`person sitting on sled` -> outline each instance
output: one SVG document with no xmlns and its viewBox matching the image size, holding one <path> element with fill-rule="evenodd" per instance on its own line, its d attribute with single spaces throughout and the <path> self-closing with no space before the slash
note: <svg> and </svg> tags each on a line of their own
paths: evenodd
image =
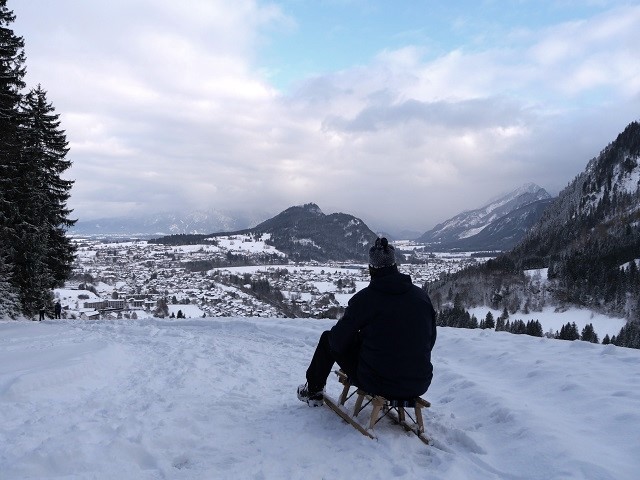
<svg viewBox="0 0 640 480">
<path fill-rule="evenodd" d="M 369 249 L 369 270 L 371 278 L 369 285 L 354 295 L 350 300 L 342 318 L 328 331 L 323 332 L 306 373 L 306 384 L 298 386 L 297 394 L 299 399 L 311 406 L 323 405 L 323 391 L 334 362 L 345 372 L 351 383 L 369 393 L 395 399 L 412 399 L 425 393 L 430 385 L 433 375 L 431 352 L 436 340 L 435 312 L 428 294 L 413 284 L 410 276 L 399 272 L 397 267 L 394 248 L 386 238 L 377 238 L 374 245 Z"/>
</svg>

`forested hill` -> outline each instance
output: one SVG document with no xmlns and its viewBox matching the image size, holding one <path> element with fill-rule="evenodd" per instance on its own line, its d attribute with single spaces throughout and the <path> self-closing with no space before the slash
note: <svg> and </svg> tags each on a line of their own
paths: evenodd
<svg viewBox="0 0 640 480">
<path fill-rule="evenodd" d="M 637 270 L 640 258 L 640 124 L 634 121 L 585 168 L 559 195 L 525 237 L 514 249 L 480 267 L 466 270 L 442 282 L 428 286 L 434 294 L 450 296 L 458 292 L 464 304 L 491 304 L 514 311 L 546 303 L 582 305 L 609 313 L 622 314 L 632 319 L 640 319 L 640 275 Z M 548 279 L 543 279 L 542 284 L 533 285 L 523 270 L 548 268 Z"/>
<path fill-rule="evenodd" d="M 560 194 L 555 202 L 549 207 L 523 240 L 509 255 L 518 266 L 531 267 L 550 266 L 557 269 L 555 258 L 568 255 L 594 253 L 597 259 L 606 260 L 610 257 L 621 264 L 640 257 L 640 251 L 638 247 L 640 215 L 640 123 L 633 122 L 609 145 L 598 156 L 589 162 L 584 172 L 578 175 Z"/>
<path fill-rule="evenodd" d="M 293 261 L 366 261 L 369 246 L 375 241 L 376 235 L 363 221 L 351 215 L 343 213 L 324 214 L 316 204 L 310 203 L 300 206 L 293 206 L 252 228 L 231 232 L 224 232 L 205 235 L 174 235 L 152 240 L 153 243 L 174 244 L 200 242 L 222 236 L 245 234 L 256 236 L 267 234 L 269 238 L 266 242 L 285 254 Z"/>
<path fill-rule="evenodd" d="M 268 233 L 272 236 L 270 241 L 277 249 L 286 253 L 293 260 L 302 261 L 315 260 L 319 261 L 334 260 L 359 260 L 366 261 L 368 249 L 377 236 L 363 221 L 351 215 L 343 213 L 336 213 L 325 215 L 316 204 L 310 203 L 300 206 L 294 206 L 289 208 L 272 218 L 256 226 L 251 231 L 261 233 Z"/>
</svg>

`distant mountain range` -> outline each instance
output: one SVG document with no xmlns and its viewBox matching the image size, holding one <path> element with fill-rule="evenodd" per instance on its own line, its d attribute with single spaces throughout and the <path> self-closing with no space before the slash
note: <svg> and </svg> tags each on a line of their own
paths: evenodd
<svg viewBox="0 0 640 480">
<path fill-rule="evenodd" d="M 91 220 L 79 220 L 69 232 L 77 235 L 134 236 L 154 236 L 178 234 L 207 234 L 212 232 L 231 231 L 248 228 L 256 225 L 270 214 L 262 212 L 251 213 L 223 211 L 210 209 L 188 213 L 167 212 L 131 217 L 106 218 Z"/>
<path fill-rule="evenodd" d="M 515 190 L 497 198 L 480 208 L 463 212 L 438 225 L 418 238 L 416 242 L 423 243 L 435 250 L 505 250 L 511 248 L 521 240 L 527 232 L 538 220 L 551 201 L 551 197 L 544 189 L 533 183 L 529 183 Z"/>
<path fill-rule="evenodd" d="M 296 259 L 360 259 L 365 251 L 362 242 L 368 243 L 378 235 L 392 237 L 382 232 L 375 233 L 360 219 L 344 213 L 324 214 L 316 204 L 310 203 L 305 205 L 291 207 L 273 217 L 258 223 L 268 215 L 224 212 L 216 210 L 197 211 L 188 214 L 164 213 L 135 217 L 108 218 L 89 221 L 78 221 L 70 233 L 78 235 L 154 238 L 175 235 L 188 235 L 191 242 L 212 235 L 235 233 L 269 233 L 273 243 Z M 416 241 L 435 251 L 462 250 L 505 250 L 513 247 L 539 218 L 551 200 L 549 194 L 538 185 L 528 184 L 496 199 L 481 208 L 461 213 L 420 236 L 414 232 L 403 232 L 402 240 L 419 237 Z"/>
</svg>

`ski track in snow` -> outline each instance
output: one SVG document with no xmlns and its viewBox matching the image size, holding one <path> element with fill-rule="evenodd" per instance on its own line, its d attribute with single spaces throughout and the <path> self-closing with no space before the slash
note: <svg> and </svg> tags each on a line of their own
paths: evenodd
<svg viewBox="0 0 640 480">
<path fill-rule="evenodd" d="M 640 447 L 636 437 L 640 423 L 640 352 L 616 347 L 516 336 L 501 332 L 441 328 L 433 355 L 435 378 L 425 397 L 433 403 L 425 412 L 425 426 L 434 445 L 429 447 L 384 419 L 376 428 L 378 441 L 367 439 L 326 408 L 309 408 L 295 397 L 321 332 L 333 325 L 334 321 L 299 319 L 253 319 L 233 318 L 175 321 L 152 320 L 124 321 L 0 322 L 0 479 L 70 478 L 193 479 L 199 478 L 296 479 L 342 478 L 517 479 L 635 479 L 640 466 Z M 326 389 L 335 399 L 342 388 L 332 375 Z"/>
</svg>

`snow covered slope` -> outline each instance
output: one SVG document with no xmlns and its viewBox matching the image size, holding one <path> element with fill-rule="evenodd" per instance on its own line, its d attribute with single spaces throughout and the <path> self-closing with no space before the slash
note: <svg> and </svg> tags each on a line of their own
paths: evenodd
<svg viewBox="0 0 640 480">
<path fill-rule="evenodd" d="M 233 318 L 178 321 L 145 320 L 125 321 L 0 322 L 0 477 L 4 479 L 55 478 L 92 479 L 184 479 L 223 478 L 246 479 L 394 478 L 409 479 L 636 479 L 640 466 L 640 351 L 601 345 L 517 336 L 501 332 L 441 328 L 434 353 L 435 379 L 426 397 L 434 404 L 426 413 L 426 427 L 436 446 L 427 447 L 415 437 L 384 421 L 378 427 L 379 441 L 370 440 L 339 420 L 328 408 L 310 408 L 296 399 L 295 391 L 303 376 L 320 333 L 335 322 L 322 320 Z M 340 390 L 336 380 L 331 378 L 327 390 L 336 396 Z"/>
</svg>

